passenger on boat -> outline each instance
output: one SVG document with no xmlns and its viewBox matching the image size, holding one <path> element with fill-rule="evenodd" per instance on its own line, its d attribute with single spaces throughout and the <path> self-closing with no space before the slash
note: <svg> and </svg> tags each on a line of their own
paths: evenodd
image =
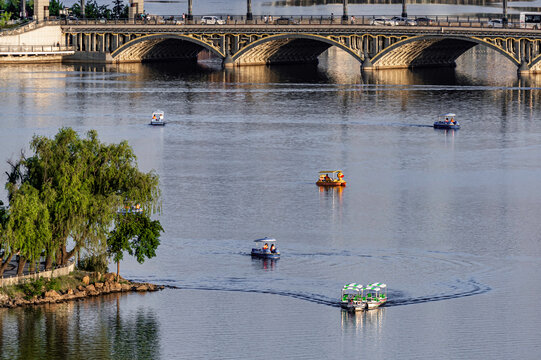
<svg viewBox="0 0 541 360">
<path fill-rule="evenodd" d="M 263 247 L 263 250 L 267 250 L 268 248 L 268 243 L 265 243 Z"/>
<path fill-rule="evenodd" d="M 449 122 L 449 119 L 447 118 L 445 118 L 445 122 Z"/>
<path fill-rule="evenodd" d="M 329 174 L 325 175 L 325 181 L 331 181 L 331 178 L 327 175 Z"/>
<path fill-rule="evenodd" d="M 275 253 L 276 251 L 275 245 L 273 244 L 272 244 L 270 249 L 271 253 Z"/>
</svg>

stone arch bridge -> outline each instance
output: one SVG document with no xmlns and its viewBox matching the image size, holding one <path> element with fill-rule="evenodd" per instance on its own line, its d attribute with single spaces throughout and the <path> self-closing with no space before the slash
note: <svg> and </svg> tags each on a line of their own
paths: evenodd
<svg viewBox="0 0 541 360">
<path fill-rule="evenodd" d="M 90 24 L 67 24 L 61 26 L 66 45 L 74 46 L 76 51 L 75 59 L 115 63 L 167 60 L 196 60 L 199 52 L 206 50 L 222 60 L 225 67 L 248 65 L 316 62 L 319 55 L 332 46 L 337 47 L 348 53 L 361 64 L 362 68 L 368 70 L 433 66 L 454 66 L 456 59 L 468 50 L 477 45 L 489 47 L 515 64 L 520 72 L 541 72 L 541 31 L 521 29 L 503 29 L 483 28 L 400 26 L 316 25 L 189 25 Z"/>
</svg>

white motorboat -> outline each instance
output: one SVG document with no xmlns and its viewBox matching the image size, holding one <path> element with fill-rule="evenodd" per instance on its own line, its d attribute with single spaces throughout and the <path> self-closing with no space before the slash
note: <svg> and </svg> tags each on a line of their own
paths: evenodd
<svg viewBox="0 0 541 360">
<path fill-rule="evenodd" d="M 165 125 L 164 114 L 164 112 L 160 110 L 155 110 L 157 111 L 153 112 L 151 120 L 150 125 L 154 125 L 161 126 Z"/>
</svg>

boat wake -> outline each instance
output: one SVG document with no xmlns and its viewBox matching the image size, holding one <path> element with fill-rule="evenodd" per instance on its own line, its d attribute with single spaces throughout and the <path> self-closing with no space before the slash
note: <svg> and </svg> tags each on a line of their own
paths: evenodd
<svg viewBox="0 0 541 360">
<path fill-rule="evenodd" d="M 463 289 L 463 290 L 451 293 L 444 293 L 415 297 L 405 297 L 404 293 L 400 291 L 388 291 L 389 301 L 383 306 L 389 307 L 420 304 L 423 303 L 447 300 L 455 299 L 482 294 L 489 292 L 491 289 L 488 285 L 482 284 L 473 279 L 466 281 L 457 280 L 454 284 L 448 285 L 453 289 L 458 290 Z M 174 280 L 164 280 L 158 280 L 165 288 L 182 290 L 220 291 L 268 294 L 288 297 L 302 300 L 322 305 L 334 307 L 340 307 L 340 302 L 336 299 L 320 294 L 263 289 L 255 289 L 206 286 L 173 285 Z M 142 280 L 133 279 L 137 281 L 144 281 Z"/>
</svg>

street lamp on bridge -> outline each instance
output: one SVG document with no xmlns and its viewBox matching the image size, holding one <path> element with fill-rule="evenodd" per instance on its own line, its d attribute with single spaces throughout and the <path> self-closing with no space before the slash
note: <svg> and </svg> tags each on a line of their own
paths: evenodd
<svg viewBox="0 0 541 360">
<path fill-rule="evenodd" d="M 402 0 L 402 12 L 401 16 L 405 18 L 407 18 L 406 1 L 407 0 Z"/>
<path fill-rule="evenodd" d="M 246 20 L 250 21 L 253 20 L 252 7 L 251 0 L 247 0 L 247 9 Z"/>
<path fill-rule="evenodd" d="M 193 20 L 192 7 L 193 7 L 192 0 L 188 0 L 188 13 L 186 17 L 186 20 L 191 21 Z"/>
<path fill-rule="evenodd" d="M 342 22 L 347 22 L 348 20 L 348 12 L 347 10 L 348 0 L 343 0 L 343 9 Z"/>
<path fill-rule="evenodd" d="M 506 27 L 508 23 L 507 12 L 507 0 L 503 0 L 503 6 L 502 23 L 504 27 Z"/>
</svg>

